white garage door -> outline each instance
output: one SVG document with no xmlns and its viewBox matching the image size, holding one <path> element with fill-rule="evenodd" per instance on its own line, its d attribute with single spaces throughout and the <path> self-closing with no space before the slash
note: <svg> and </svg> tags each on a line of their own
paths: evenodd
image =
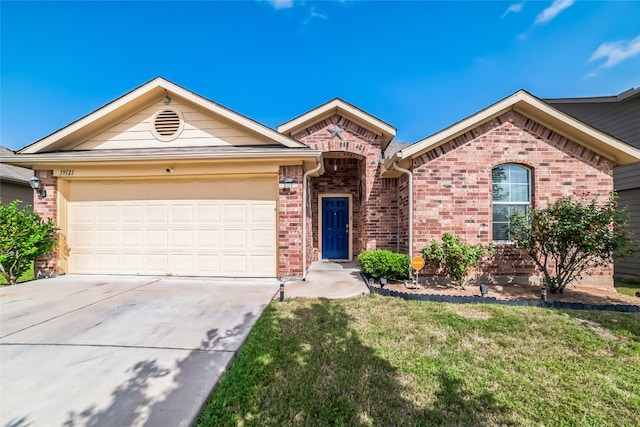
<svg viewBox="0 0 640 427">
<path fill-rule="evenodd" d="M 87 197 L 88 182 L 71 183 L 72 200 L 68 204 L 68 224 L 69 272 L 74 273 L 210 276 L 233 277 L 276 277 L 276 204 L 275 200 L 235 199 L 181 199 L 186 196 L 193 196 L 199 187 L 208 196 L 250 193 L 256 194 L 256 190 L 239 191 L 238 187 L 245 187 L 247 182 L 148 182 L 142 186 L 148 190 L 147 197 L 153 200 L 125 200 L 140 192 L 139 183 L 119 182 L 94 184 L 109 190 L 96 197 Z M 260 197 L 271 194 L 271 182 L 253 181 L 253 186 L 264 187 Z M 157 200 L 160 193 L 172 199 Z M 87 198 L 108 200 L 82 200 Z"/>
</svg>

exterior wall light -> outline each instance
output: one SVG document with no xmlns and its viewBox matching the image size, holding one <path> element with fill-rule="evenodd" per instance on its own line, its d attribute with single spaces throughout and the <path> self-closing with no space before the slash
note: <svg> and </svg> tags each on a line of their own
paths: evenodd
<svg viewBox="0 0 640 427">
<path fill-rule="evenodd" d="M 47 194 L 46 189 L 42 187 L 41 182 L 38 178 L 34 176 L 30 179 L 29 183 L 31 187 L 37 194 L 40 199 L 41 199 L 45 198 Z"/>
<path fill-rule="evenodd" d="M 289 177 L 285 177 L 284 180 L 284 184 L 283 188 L 287 189 L 291 189 L 293 186 L 293 178 Z"/>
</svg>

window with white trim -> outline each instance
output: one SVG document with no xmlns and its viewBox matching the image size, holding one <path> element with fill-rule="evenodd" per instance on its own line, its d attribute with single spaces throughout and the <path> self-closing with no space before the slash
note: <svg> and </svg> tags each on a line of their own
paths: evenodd
<svg viewBox="0 0 640 427">
<path fill-rule="evenodd" d="M 531 172 L 528 168 L 514 164 L 503 164 L 492 169 L 493 214 L 493 241 L 508 241 L 510 236 L 508 230 L 510 217 L 516 210 L 525 213 L 531 204 Z"/>
</svg>

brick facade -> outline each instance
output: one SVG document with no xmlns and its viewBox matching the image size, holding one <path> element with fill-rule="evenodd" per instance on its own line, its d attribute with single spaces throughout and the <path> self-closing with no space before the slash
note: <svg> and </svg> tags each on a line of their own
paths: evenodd
<svg viewBox="0 0 640 427">
<path fill-rule="evenodd" d="M 282 278 L 299 278 L 303 277 L 302 254 L 302 225 L 303 187 L 302 183 L 303 171 L 302 166 L 280 166 L 279 171 L 278 227 L 278 275 Z M 292 188 L 284 188 L 285 178 L 293 178 Z"/>
<path fill-rule="evenodd" d="M 398 238 L 399 232 L 397 196 L 397 179 L 382 179 L 380 175 L 380 161 L 382 140 L 380 136 L 337 114 L 335 114 L 297 133 L 293 137 L 312 148 L 323 152 L 325 161 L 325 174 L 317 178 L 313 178 L 312 210 L 313 220 L 313 236 L 314 252 L 318 251 L 320 247 L 318 240 L 318 200 L 320 195 L 332 193 L 351 194 L 353 199 L 352 214 L 353 225 L 352 234 L 353 253 L 354 257 L 363 250 L 379 248 L 398 250 Z M 344 130 L 338 139 L 329 132 L 335 125 Z"/>
<path fill-rule="evenodd" d="M 39 214 L 42 218 L 46 220 L 50 218 L 54 220 L 57 225 L 58 217 L 58 210 L 57 203 L 58 199 L 57 186 L 57 179 L 53 174 L 53 170 L 42 170 L 33 172 L 35 176 L 40 179 L 41 185 L 46 190 L 47 196 L 42 199 L 35 195 L 33 200 L 34 211 Z M 34 273 L 37 278 L 54 276 L 58 274 L 58 255 L 59 249 L 57 248 L 52 252 L 37 259 L 34 264 Z"/>
<path fill-rule="evenodd" d="M 515 112 L 511 111 L 479 126 L 413 160 L 414 198 L 414 251 L 419 251 L 432 239 L 438 240 L 445 231 L 461 236 L 463 240 L 472 243 L 489 243 L 492 239 L 492 193 L 491 176 L 492 168 L 507 163 L 523 165 L 531 170 L 532 182 L 532 205 L 542 207 L 559 198 L 577 192 L 589 191 L 592 196 L 605 200 L 613 188 L 612 167 L 611 161 Z M 480 274 L 498 281 L 525 281 L 535 273 L 532 261 L 526 259 L 517 251 L 504 246 L 491 264 L 486 264 Z M 593 271 L 593 277 L 585 276 L 584 284 L 612 284 L 612 267 Z"/>
</svg>

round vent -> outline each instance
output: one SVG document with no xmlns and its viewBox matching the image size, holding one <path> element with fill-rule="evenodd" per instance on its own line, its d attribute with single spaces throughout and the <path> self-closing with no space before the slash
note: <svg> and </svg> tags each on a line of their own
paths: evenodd
<svg viewBox="0 0 640 427">
<path fill-rule="evenodd" d="M 156 114 L 153 120 L 153 133 L 160 141 L 170 141 L 176 138 L 180 133 L 183 126 L 183 122 L 179 113 L 171 109 L 165 109 Z"/>
</svg>

